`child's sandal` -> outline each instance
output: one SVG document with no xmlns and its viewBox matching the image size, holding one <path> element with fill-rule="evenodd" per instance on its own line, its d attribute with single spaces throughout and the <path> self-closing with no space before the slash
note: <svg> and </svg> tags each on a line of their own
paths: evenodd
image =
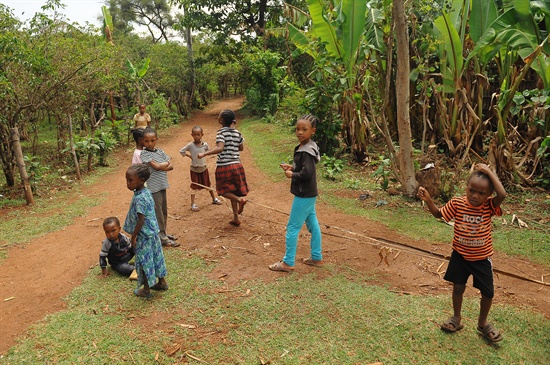
<svg viewBox="0 0 550 365">
<path fill-rule="evenodd" d="M 191 209 L 193 212 L 198 212 L 200 210 L 198 206 L 196 204 L 192 204 Z"/>
</svg>

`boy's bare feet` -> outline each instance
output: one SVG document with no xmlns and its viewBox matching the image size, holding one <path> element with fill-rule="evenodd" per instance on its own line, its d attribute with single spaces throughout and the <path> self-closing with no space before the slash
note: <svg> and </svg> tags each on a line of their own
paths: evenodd
<svg viewBox="0 0 550 365">
<path fill-rule="evenodd" d="M 244 207 L 247 202 L 246 198 L 242 197 L 241 197 L 238 204 L 239 205 L 238 214 L 242 214 Z"/>
</svg>

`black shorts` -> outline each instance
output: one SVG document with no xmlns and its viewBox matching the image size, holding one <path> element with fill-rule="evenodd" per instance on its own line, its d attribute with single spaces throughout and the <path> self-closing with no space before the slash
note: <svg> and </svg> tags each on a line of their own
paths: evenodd
<svg viewBox="0 0 550 365">
<path fill-rule="evenodd" d="M 493 298 L 494 294 L 493 267 L 491 258 L 475 261 L 467 261 L 457 251 L 453 250 L 444 279 L 455 284 L 465 285 L 470 275 L 473 275 L 473 287 L 478 288 L 484 297 Z"/>
</svg>

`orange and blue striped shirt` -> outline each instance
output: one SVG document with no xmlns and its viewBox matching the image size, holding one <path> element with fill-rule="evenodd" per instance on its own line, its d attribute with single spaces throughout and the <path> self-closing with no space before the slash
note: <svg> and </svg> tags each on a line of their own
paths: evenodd
<svg viewBox="0 0 550 365">
<path fill-rule="evenodd" d="M 492 225 L 491 218 L 493 215 L 502 216 L 502 208 L 493 206 L 493 197 L 489 198 L 481 205 L 477 207 L 470 205 L 466 196 L 453 198 L 439 210 L 446 221 L 455 220 L 454 229 L 454 234 L 452 247 L 468 261 L 475 261 L 485 259 L 493 255 L 492 234 Z"/>
</svg>

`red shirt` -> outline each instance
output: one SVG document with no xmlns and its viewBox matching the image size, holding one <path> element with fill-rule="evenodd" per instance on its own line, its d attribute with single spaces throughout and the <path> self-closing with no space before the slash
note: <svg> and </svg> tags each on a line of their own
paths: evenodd
<svg viewBox="0 0 550 365">
<path fill-rule="evenodd" d="M 445 206 L 440 209 L 443 218 L 447 221 L 455 220 L 454 229 L 454 234 L 452 246 L 454 250 L 461 254 L 466 260 L 471 261 L 483 260 L 493 255 L 492 236 L 492 225 L 491 218 L 493 215 L 502 216 L 502 208 L 493 206 L 493 197 L 489 198 L 481 205 L 477 207 L 470 205 L 466 196 L 452 198 Z"/>
</svg>

